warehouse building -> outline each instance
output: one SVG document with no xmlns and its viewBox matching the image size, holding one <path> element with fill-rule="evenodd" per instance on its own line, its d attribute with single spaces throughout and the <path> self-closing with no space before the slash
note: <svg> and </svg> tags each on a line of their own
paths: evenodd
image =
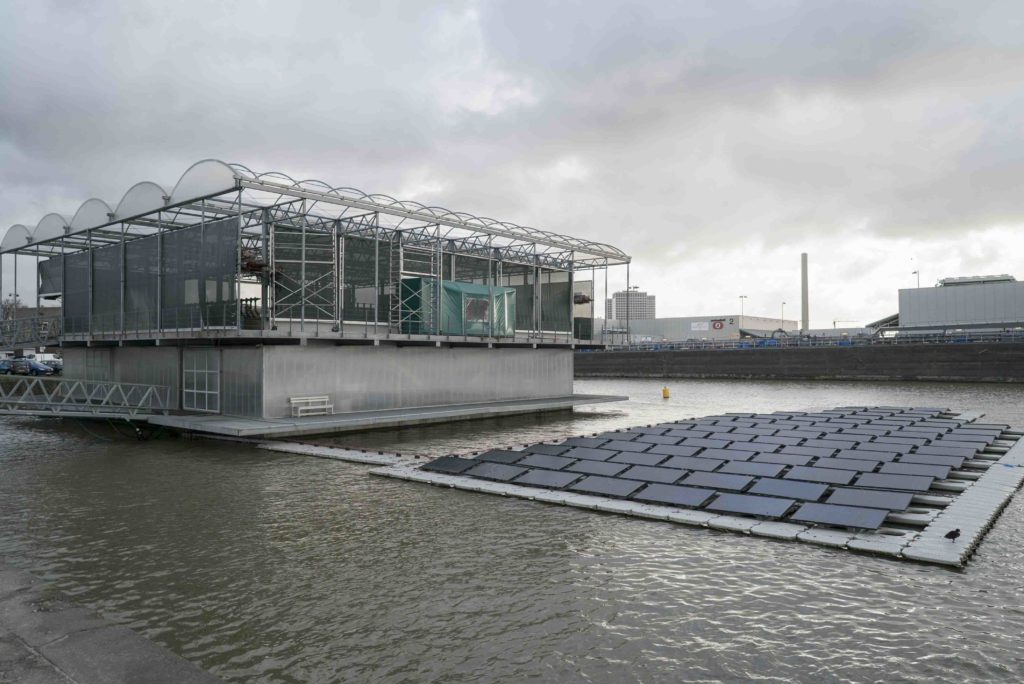
<svg viewBox="0 0 1024 684">
<path fill-rule="evenodd" d="M 898 328 L 902 331 L 915 332 L 936 331 L 941 332 L 959 329 L 998 330 L 1017 328 L 1024 326 L 1024 283 L 1017 281 L 1012 275 L 947 278 L 939 281 L 936 287 L 900 289 L 899 294 L 899 309 Z"/>
<path fill-rule="evenodd" d="M 737 340 L 743 338 L 762 338 L 780 334 L 799 334 L 799 325 L 798 321 L 755 316 L 734 314 L 730 315 L 660 318 L 651 320 L 629 320 L 627 337 L 627 324 L 625 320 L 601 320 L 599 327 L 604 334 L 604 341 L 610 344 L 635 344 L 669 342 L 679 342 L 691 340 Z"/>
</svg>

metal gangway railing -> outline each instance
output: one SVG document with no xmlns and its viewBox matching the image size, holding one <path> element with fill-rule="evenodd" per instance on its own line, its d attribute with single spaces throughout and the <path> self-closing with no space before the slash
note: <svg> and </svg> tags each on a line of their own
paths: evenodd
<svg viewBox="0 0 1024 684">
<path fill-rule="evenodd" d="M 60 316 L 41 316 L 43 317 L 19 318 L 13 318 L 0 321 L 0 348 L 9 350 L 18 347 L 35 347 L 50 346 L 56 344 L 62 333 L 62 321 Z"/>
<path fill-rule="evenodd" d="M 133 418 L 141 415 L 170 410 L 170 388 L 165 386 L 103 381 L 97 381 L 39 377 L 20 377 L 16 379 L 9 376 L 0 379 L 0 414 L 17 415 L 42 415 L 102 418 L 106 417 Z"/>
</svg>

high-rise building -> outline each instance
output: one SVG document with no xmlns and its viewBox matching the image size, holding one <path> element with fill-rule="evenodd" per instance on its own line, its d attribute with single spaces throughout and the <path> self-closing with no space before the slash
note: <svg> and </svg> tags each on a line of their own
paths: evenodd
<svg viewBox="0 0 1024 684">
<path fill-rule="evenodd" d="M 605 318 L 611 320 L 625 320 L 627 316 L 631 320 L 646 320 L 656 318 L 655 296 L 631 287 L 628 291 L 621 291 L 613 293 L 612 297 L 606 300 Z"/>
</svg>

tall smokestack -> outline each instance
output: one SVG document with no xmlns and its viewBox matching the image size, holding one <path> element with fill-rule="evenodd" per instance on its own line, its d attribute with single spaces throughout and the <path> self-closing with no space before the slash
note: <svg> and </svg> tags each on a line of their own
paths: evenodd
<svg viewBox="0 0 1024 684">
<path fill-rule="evenodd" d="M 801 307 L 801 332 L 806 333 L 809 328 L 809 312 L 808 289 L 808 266 L 807 253 L 801 253 L 801 292 L 802 296 Z"/>
</svg>

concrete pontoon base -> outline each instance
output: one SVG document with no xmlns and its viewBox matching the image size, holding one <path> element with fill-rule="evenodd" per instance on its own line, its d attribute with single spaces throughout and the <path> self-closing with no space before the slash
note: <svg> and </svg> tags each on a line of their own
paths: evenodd
<svg viewBox="0 0 1024 684">
<path fill-rule="evenodd" d="M 289 437 L 305 435 L 324 434 L 486 418 L 570 409 L 578 405 L 627 400 L 624 396 L 574 394 L 569 396 L 539 399 L 528 399 L 363 411 L 323 416 L 311 416 L 300 418 L 251 418 L 214 415 L 157 415 L 147 416 L 150 424 L 191 432 L 238 437 Z"/>
</svg>

